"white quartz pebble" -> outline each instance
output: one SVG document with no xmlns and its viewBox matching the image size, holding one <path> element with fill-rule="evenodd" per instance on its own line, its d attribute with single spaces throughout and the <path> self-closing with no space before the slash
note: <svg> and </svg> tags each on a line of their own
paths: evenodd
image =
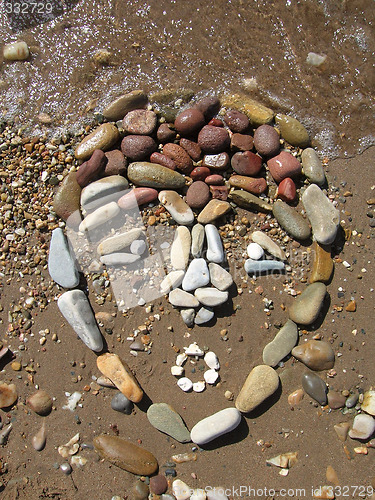
<svg viewBox="0 0 375 500">
<path fill-rule="evenodd" d="M 22 41 L 19 41 L 4 45 L 3 53 L 4 59 L 12 61 L 19 61 L 26 60 L 29 56 L 29 50 L 26 42 Z M 10 5 L 12 9 L 12 2 Z"/>
<path fill-rule="evenodd" d="M 214 385 L 217 381 L 219 377 L 219 375 L 216 370 L 210 369 L 204 373 L 204 378 L 207 384 Z"/>
<path fill-rule="evenodd" d="M 257 243 L 250 243 L 247 247 L 247 253 L 249 258 L 254 260 L 258 260 L 262 258 L 264 255 L 264 251 L 262 247 Z"/>
<path fill-rule="evenodd" d="M 214 352 L 210 351 L 205 354 L 204 359 L 205 362 L 210 369 L 219 370 L 220 368 L 220 364 L 217 356 Z"/>
<path fill-rule="evenodd" d="M 183 367 L 179 366 L 172 366 L 171 369 L 171 374 L 174 376 L 180 377 L 183 373 L 184 371 Z"/>
<path fill-rule="evenodd" d="M 188 346 L 190 347 L 184 347 L 185 353 L 186 355 L 191 356 L 202 356 L 204 355 L 204 351 L 195 343 L 193 343 Z"/>
<path fill-rule="evenodd" d="M 201 258 L 197 258 L 192 260 L 187 270 L 182 282 L 182 286 L 183 290 L 188 291 L 193 291 L 198 288 L 206 286 L 210 282 L 209 275 L 209 271 L 205 259 Z"/>
<path fill-rule="evenodd" d="M 133 254 L 141 256 L 146 250 L 146 244 L 144 240 L 135 240 L 131 243 L 130 248 L 130 252 Z"/>
<path fill-rule="evenodd" d="M 193 384 L 192 382 L 189 378 L 185 377 L 181 377 L 177 382 L 177 384 L 184 392 L 188 392 L 193 388 Z"/>
<path fill-rule="evenodd" d="M 364 440 L 368 439 L 372 436 L 375 431 L 375 419 L 371 415 L 365 414 L 360 414 L 355 416 L 352 427 L 349 431 L 349 437 L 353 439 L 357 439 Z"/>
<path fill-rule="evenodd" d="M 192 491 L 192 495 L 190 496 L 190 500 L 206 500 L 207 497 L 205 491 L 202 489 L 195 489 Z"/>
<path fill-rule="evenodd" d="M 186 354 L 185 353 L 181 353 L 177 355 L 176 360 L 176 365 L 178 366 L 182 366 L 186 361 L 188 359 Z"/>
<path fill-rule="evenodd" d="M 172 486 L 172 492 L 176 500 L 187 500 L 190 498 L 191 492 L 191 488 L 188 486 L 182 481 L 178 479 L 177 479 L 173 481 Z"/>
<path fill-rule="evenodd" d="M 198 445 L 203 445 L 217 438 L 222 435 L 230 432 L 236 428 L 241 422 L 241 413 L 235 408 L 226 408 L 198 422 L 191 430 L 191 440 Z"/>
<path fill-rule="evenodd" d="M 215 225 L 211 224 L 207 224 L 205 227 L 205 231 L 207 242 L 207 252 L 206 256 L 208 261 L 218 263 L 223 263 L 225 256 L 223 246 L 220 235 Z"/>
<path fill-rule="evenodd" d="M 193 383 L 193 391 L 196 392 L 202 392 L 204 391 L 206 386 L 204 381 L 200 381 Z"/>
</svg>

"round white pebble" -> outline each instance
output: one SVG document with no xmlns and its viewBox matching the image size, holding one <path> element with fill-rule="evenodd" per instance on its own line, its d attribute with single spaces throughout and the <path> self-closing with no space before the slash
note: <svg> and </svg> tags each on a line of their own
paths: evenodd
<svg viewBox="0 0 375 500">
<path fill-rule="evenodd" d="M 204 391 L 206 386 L 204 381 L 200 381 L 193 383 L 193 391 L 196 392 L 202 392 Z"/>
<path fill-rule="evenodd" d="M 172 366 L 171 369 L 171 373 L 173 376 L 177 376 L 179 377 L 183 374 L 184 370 L 182 366 Z"/>
<path fill-rule="evenodd" d="M 208 369 L 204 374 L 204 378 L 207 383 L 212 385 L 215 384 L 219 377 L 218 373 L 214 370 L 212 369 Z"/>
<path fill-rule="evenodd" d="M 182 377 L 177 381 L 177 385 L 185 392 L 186 392 L 190 391 L 193 387 L 193 383 L 192 382 L 189 378 L 185 377 Z"/>
<path fill-rule="evenodd" d="M 254 260 L 258 260 L 262 258 L 264 255 L 264 251 L 262 247 L 257 243 L 250 243 L 247 248 L 247 253 L 249 258 Z"/>
</svg>

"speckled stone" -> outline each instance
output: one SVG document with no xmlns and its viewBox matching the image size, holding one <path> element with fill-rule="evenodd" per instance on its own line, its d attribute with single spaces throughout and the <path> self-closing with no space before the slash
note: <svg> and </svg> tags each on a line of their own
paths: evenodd
<svg viewBox="0 0 375 500">
<path fill-rule="evenodd" d="M 291 207 L 284 202 L 279 200 L 274 203 L 273 208 L 273 213 L 278 222 L 283 228 L 287 232 L 294 238 L 300 240 L 305 240 L 309 238 L 311 234 L 310 228 L 308 222 L 292 207 Z"/>
<path fill-rule="evenodd" d="M 293 301 L 293 303 L 289 309 L 289 316 L 295 323 L 305 325 L 312 324 L 316 320 L 323 305 L 323 303 L 327 290 L 326 285 L 322 283 L 318 282 L 310 285 Z"/>
<path fill-rule="evenodd" d="M 168 435 L 182 443 L 186 443 L 190 441 L 190 434 L 182 418 L 171 406 L 166 403 L 154 403 L 147 409 L 147 417 L 151 425 L 160 431 Z"/>
<path fill-rule="evenodd" d="M 267 344 L 263 350 L 263 361 L 266 365 L 275 366 L 290 353 L 298 341 L 298 329 L 296 324 L 292 321 L 288 320 L 284 326 L 280 330 L 275 337 L 271 342 Z"/>
<path fill-rule="evenodd" d="M 258 365 L 252 369 L 248 376 L 237 397 L 235 403 L 236 408 L 243 413 L 247 413 L 253 410 L 274 393 L 278 389 L 279 383 L 279 377 L 274 369 L 267 365 Z"/>
</svg>

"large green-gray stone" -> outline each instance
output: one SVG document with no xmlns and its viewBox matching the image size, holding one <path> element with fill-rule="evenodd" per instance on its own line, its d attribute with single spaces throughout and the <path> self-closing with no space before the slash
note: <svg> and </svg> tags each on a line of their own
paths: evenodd
<svg viewBox="0 0 375 500">
<path fill-rule="evenodd" d="M 185 424 L 182 418 L 171 406 L 166 403 L 153 403 L 147 411 L 147 417 L 152 426 L 182 443 L 190 442 L 190 433 Z"/>
<path fill-rule="evenodd" d="M 263 361 L 266 365 L 275 366 L 292 351 L 298 340 L 298 329 L 296 324 L 292 321 L 288 320 L 284 326 L 280 330 L 272 341 L 266 345 L 263 351 Z"/>
<path fill-rule="evenodd" d="M 185 178 L 179 173 L 161 165 L 148 162 L 133 162 L 128 167 L 127 173 L 128 179 L 134 183 L 135 185 L 149 187 L 160 189 L 181 189 L 185 184 Z"/>
<path fill-rule="evenodd" d="M 307 325 L 314 323 L 318 316 L 323 304 L 327 289 L 326 285 L 323 283 L 317 282 L 308 286 L 294 301 L 289 310 L 289 316 L 291 320 L 298 324 Z"/>
<path fill-rule="evenodd" d="M 309 136 L 307 131 L 305 127 L 296 119 L 292 117 L 282 114 L 276 114 L 275 120 L 278 125 L 280 129 L 281 135 L 289 144 L 299 147 L 304 148 L 308 146 L 310 142 Z"/>
<path fill-rule="evenodd" d="M 305 240 L 309 238 L 311 233 L 309 225 L 307 221 L 292 207 L 291 207 L 286 203 L 278 199 L 273 206 L 273 213 L 278 222 L 282 228 L 294 238 L 300 240 Z"/>
</svg>

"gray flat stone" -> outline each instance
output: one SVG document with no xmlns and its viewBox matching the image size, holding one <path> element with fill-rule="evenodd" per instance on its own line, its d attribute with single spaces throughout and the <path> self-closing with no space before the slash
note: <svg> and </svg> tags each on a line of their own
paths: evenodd
<svg viewBox="0 0 375 500">
<path fill-rule="evenodd" d="M 273 213 L 278 222 L 282 228 L 294 238 L 298 240 L 305 240 L 309 238 L 311 233 L 309 225 L 307 221 L 292 207 L 291 207 L 286 203 L 278 199 L 273 206 Z"/>
<path fill-rule="evenodd" d="M 340 216 L 339 212 L 323 192 L 316 184 L 311 184 L 305 191 L 302 196 L 302 201 L 311 224 L 314 238 L 317 242 L 323 245 L 329 245 L 335 240 L 340 220 Z"/>
<path fill-rule="evenodd" d="M 147 411 L 147 417 L 151 425 L 160 431 L 170 436 L 176 440 L 182 443 L 190 442 L 190 433 L 180 415 L 169 405 L 165 403 L 156 403 L 151 405 Z"/>
<path fill-rule="evenodd" d="M 190 308 L 194 308 L 199 306 L 199 302 L 197 298 L 193 295 L 189 293 L 178 288 L 176 288 L 169 293 L 169 300 L 171 304 L 177 307 Z"/>
<path fill-rule="evenodd" d="M 210 280 L 212 285 L 216 288 L 221 291 L 225 291 L 232 285 L 233 281 L 231 274 L 218 264 L 211 262 L 209 265 Z"/>
<path fill-rule="evenodd" d="M 308 286 L 293 302 L 293 303 L 289 309 L 289 318 L 298 324 L 307 325 L 312 324 L 317 318 L 322 307 L 324 299 L 326 294 L 327 288 L 325 284 L 317 282 Z"/>
<path fill-rule="evenodd" d="M 140 256 L 135 254 L 118 252 L 119 253 L 114 253 L 102 256 L 100 259 L 101 263 L 107 266 L 121 266 L 125 265 L 132 264 L 137 261 L 140 260 Z"/>
<path fill-rule="evenodd" d="M 323 406 L 327 404 L 327 397 L 328 389 L 326 384 L 319 376 L 312 372 L 307 372 L 302 375 L 302 386 L 305 392 L 311 397 L 315 400 L 321 405 Z"/>
<path fill-rule="evenodd" d="M 325 175 L 322 163 L 318 155 L 314 149 L 310 148 L 307 148 L 303 150 L 301 157 L 304 175 L 308 178 L 311 183 L 317 184 L 320 186 L 325 183 Z"/>
<path fill-rule="evenodd" d="M 205 227 L 205 231 L 207 242 L 207 254 L 206 256 L 208 261 L 217 263 L 219 264 L 223 262 L 225 258 L 224 250 L 220 235 L 216 227 L 212 224 L 207 224 Z"/>
<path fill-rule="evenodd" d="M 114 395 L 111 401 L 111 408 L 114 410 L 125 414 L 130 415 L 134 406 L 132 402 L 125 395 L 120 392 L 118 392 L 118 393 Z"/>
<path fill-rule="evenodd" d="M 229 295 L 227 291 L 221 291 L 215 288 L 199 288 L 195 290 L 195 296 L 199 301 L 202 305 L 212 307 L 218 306 L 224 303 L 228 300 Z"/>
<path fill-rule="evenodd" d="M 244 266 L 245 271 L 249 274 L 258 274 L 266 272 L 282 271 L 285 269 L 285 265 L 282 261 L 268 260 L 260 260 L 246 259 Z"/>
<path fill-rule="evenodd" d="M 214 313 L 212 309 L 204 307 L 200 308 L 193 322 L 197 325 L 201 325 L 211 321 L 214 316 Z"/>
<path fill-rule="evenodd" d="M 292 321 L 288 320 L 284 326 L 280 330 L 275 337 L 271 342 L 267 344 L 263 350 L 263 360 L 264 364 L 274 367 L 275 366 L 290 353 L 298 341 L 298 329 L 296 324 Z"/>
<path fill-rule="evenodd" d="M 182 282 L 182 289 L 186 291 L 193 291 L 200 287 L 206 286 L 209 282 L 209 272 L 206 261 L 202 258 L 198 258 L 191 261 Z"/>
<path fill-rule="evenodd" d="M 192 308 L 188 308 L 190 309 L 182 309 L 180 312 L 181 317 L 184 322 L 188 327 L 192 327 L 194 324 L 195 310 Z"/>
<path fill-rule="evenodd" d="M 65 318 L 76 333 L 87 346 L 93 351 L 100 352 L 103 348 L 103 340 L 89 302 L 83 291 L 79 290 L 71 290 L 61 295 L 57 302 L 60 311 Z"/>
<path fill-rule="evenodd" d="M 74 254 L 64 233 L 61 228 L 57 228 L 52 231 L 52 235 L 50 244 L 48 262 L 48 270 L 52 279 L 61 286 L 65 288 L 75 288 L 79 283 L 80 279 Z"/>
<path fill-rule="evenodd" d="M 201 224 L 197 224 L 193 226 L 191 234 L 192 238 L 191 253 L 194 258 L 198 258 L 202 256 L 203 247 L 205 238 L 205 233 L 204 226 Z"/>
</svg>

